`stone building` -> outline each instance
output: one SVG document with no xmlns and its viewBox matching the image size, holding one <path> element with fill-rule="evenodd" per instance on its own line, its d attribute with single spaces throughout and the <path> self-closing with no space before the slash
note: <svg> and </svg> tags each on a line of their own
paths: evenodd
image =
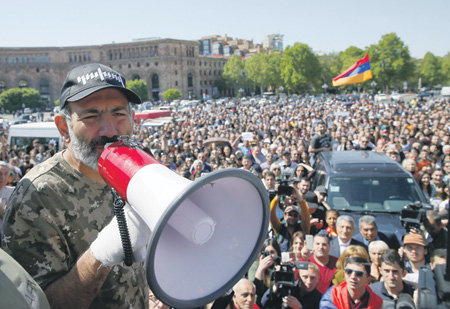
<svg viewBox="0 0 450 309">
<path fill-rule="evenodd" d="M 60 89 L 68 71 L 72 68 L 84 63 L 97 62 L 104 64 L 122 73 L 127 80 L 141 79 L 147 82 L 150 97 L 154 100 L 160 99 L 160 94 L 170 88 L 178 89 L 185 99 L 201 98 L 203 96 L 218 96 L 227 95 L 228 90 L 220 94 L 214 86 L 215 80 L 219 80 L 228 57 L 220 56 L 207 56 L 199 55 L 198 48 L 198 41 L 167 39 L 143 39 L 130 42 L 90 46 L 19 48 L 0 48 L 0 93 L 5 90 L 18 87 L 31 87 L 39 91 L 43 100 L 47 101 L 51 106 L 59 97 Z"/>
</svg>

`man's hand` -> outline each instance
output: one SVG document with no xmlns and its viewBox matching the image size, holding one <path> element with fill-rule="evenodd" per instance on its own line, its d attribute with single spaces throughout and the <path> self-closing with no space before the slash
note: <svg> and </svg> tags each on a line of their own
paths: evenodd
<svg viewBox="0 0 450 309">
<path fill-rule="evenodd" d="M 302 309 L 302 305 L 300 303 L 298 299 L 292 296 L 287 296 L 283 298 L 283 303 L 285 308 L 300 309 Z"/>
<path fill-rule="evenodd" d="M 93 256 L 105 266 L 112 266 L 121 263 L 124 258 L 124 254 L 117 221 L 115 216 L 110 223 L 99 233 L 96 240 L 92 243 L 90 248 Z M 139 262 L 145 259 L 145 249 L 150 237 L 150 230 L 146 224 L 134 210 L 127 204 L 124 208 L 124 212 L 126 219 L 135 261 Z"/>
</svg>

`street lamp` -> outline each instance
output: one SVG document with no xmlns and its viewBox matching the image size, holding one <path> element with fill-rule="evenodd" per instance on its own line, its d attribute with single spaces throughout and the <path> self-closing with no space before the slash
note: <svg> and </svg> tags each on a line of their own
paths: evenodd
<svg viewBox="0 0 450 309">
<path fill-rule="evenodd" d="M 248 75 L 248 73 L 244 68 L 241 72 L 241 76 L 243 80 L 244 91 L 245 93 L 245 87 L 246 89 L 245 83 L 246 85 L 246 79 Z"/>
<path fill-rule="evenodd" d="M 375 94 L 375 88 L 377 84 L 375 81 L 372 81 L 370 85 L 372 86 L 372 94 Z"/>
<path fill-rule="evenodd" d="M 243 97 L 244 89 L 243 88 L 239 88 L 238 93 L 239 91 L 240 97 Z"/>
<path fill-rule="evenodd" d="M 322 86 L 322 87 L 324 90 L 325 96 L 327 93 L 327 88 L 329 87 L 325 82 Z"/>
</svg>

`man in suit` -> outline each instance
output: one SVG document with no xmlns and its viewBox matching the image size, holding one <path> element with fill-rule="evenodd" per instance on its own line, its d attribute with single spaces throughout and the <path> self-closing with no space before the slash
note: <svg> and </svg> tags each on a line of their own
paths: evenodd
<svg viewBox="0 0 450 309">
<path fill-rule="evenodd" d="M 378 231 L 378 226 L 377 228 L 376 220 L 373 216 L 365 215 L 359 219 L 359 228 L 360 234 L 355 235 L 354 239 L 364 243 L 368 247 L 371 242 L 375 240 L 382 240 L 388 245 L 390 249 L 398 250 L 400 246 L 397 238 L 395 234 L 387 234 Z"/>
<path fill-rule="evenodd" d="M 348 246 L 353 245 L 358 245 L 363 247 L 368 251 L 368 247 L 361 242 L 352 238 L 354 234 L 355 228 L 355 223 L 353 218 L 347 215 L 342 215 L 338 217 L 336 224 L 336 229 L 338 236 L 333 238 L 330 242 L 330 253 L 328 254 L 335 256 L 339 258 L 342 253 Z"/>
</svg>

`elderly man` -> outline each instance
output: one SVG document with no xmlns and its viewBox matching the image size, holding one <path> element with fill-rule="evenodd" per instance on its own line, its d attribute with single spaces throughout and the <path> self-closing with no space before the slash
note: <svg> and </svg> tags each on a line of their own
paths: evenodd
<svg viewBox="0 0 450 309">
<path fill-rule="evenodd" d="M 403 278 L 406 274 L 405 266 L 404 262 L 396 250 L 390 249 L 385 252 L 381 257 L 380 262 L 380 270 L 383 280 L 375 283 L 371 285 L 372 291 L 385 300 L 396 302 L 400 295 L 404 293 L 408 294 L 413 298 L 414 291 L 413 287 L 404 282 Z"/>
<path fill-rule="evenodd" d="M 387 234 L 378 231 L 378 227 L 377 226 L 375 217 L 368 215 L 364 215 L 359 220 L 359 228 L 360 234 L 355 235 L 354 239 L 364 243 L 368 247 L 371 242 L 377 240 L 381 240 L 385 242 L 391 249 L 399 249 L 400 245 L 397 238 L 394 234 Z"/>
<path fill-rule="evenodd" d="M 255 304 L 256 289 L 254 283 L 247 279 L 241 279 L 233 288 L 234 293 L 233 298 L 234 309 L 256 309 L 260 308 Z"/>
<path fill-rule="evenodd" d="M 106 185 L 98 171 L 98 161 L 106 143 L 116 141 L 118 136 L 132 134 L 133 120 L 134 115 L 130 103 L 141 103 L 140 97 L 125 87 L 125 78 L 105 65 L 93 63 L 74 68 L 68 75 L 63 85 L 60 99 L 61 113 L 55 117 L 55 123 L 68 148 L 35 167 L 22 178 L 10 200 L 5 219 L 2 247 L 9 253 L 29 272 L 44 291 L 52 308 L 122 308 L 126 307 L 147 308 L 149 293 L 142 262 L 144 256 L 137 256 L 146 246 L 150 232 L 145 224 L 129 206 L 125 206 L 125 214 L 127 218 L 131 243 L 136 254 L 132 267 L 125 267 L 122 262 L 124 256 L 116 220 L 113 214 L 113 199 L 110 187 Z"/>
<path fill-rule="evenodd" d="M 367 250 L 367 246 L 363 243 L 353 238 L 354 233 L 355 229 L 355 223 L 352 217 L 346 215 L 342 215 L 338 217 L 336 224 L 336 231 L 338 236 L 333 238 L 330 243 L 331 248 L 330 249 L 330 255 L 334 256 L 339 257 L 348 246 L 353 245 L 358 245 L 363 247 Z"/>
<path fill-rule="evenodd" d="M 364 258 L 358 257 L 349 257 L 346 261 L 344 266 L 345 276 L 345 281 L 339 285 L 330 287 L 322 297 L 320 304 L 320 308 L 336 308 L 340 309 L 357 308 L 377 308 L 382 309 L 383 300 L 371 290 L 367 283 L 371 280 L 370 273 L 370 264 Z"/>
</svg>

